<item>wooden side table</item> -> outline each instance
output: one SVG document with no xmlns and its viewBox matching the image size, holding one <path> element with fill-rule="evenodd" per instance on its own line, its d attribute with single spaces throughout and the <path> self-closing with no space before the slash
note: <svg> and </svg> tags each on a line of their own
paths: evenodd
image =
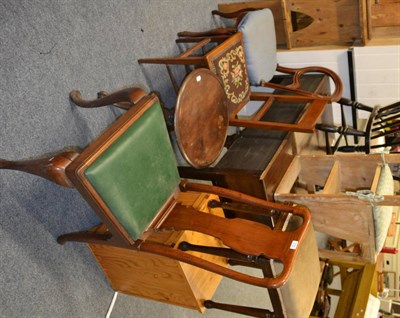
<svg viewBox="0 0 400 318">
<path fill-rule="evenodd" d="M 180 88 L 175 109 L 174 123 L 176 136 L 179 148 L 183 156 L 190 165 L 196 168 L 203 168 L 208 166 L 214 162 L 218 157 L 223 149 L 227 134 L 228 126 L 228 113 L 226 103 L 227 100 L 224 89 L 220 80 L 214 73 L 207 69 L 196 69 L 188 74 L 184 80 Z"/>
<path fill-rule="evenodd" d="M 313 134 L 245 128 L 231 144 L 219 162 L 214 166 L 199 170 L 191 167 L 179 166 L 179 172 L 182 178 L 187 178 L 205 180 L 210 180 L 216 185 L 236 190 L 251 195 L 272 200 L 275 189 L 292 161 L 294 155 L 317 150 L 317 135 Z M 267 113 L 267 120 L 271 120 L 271 117 L 278 117 L 279 121 L 293 122 L 301 115 L 304 104 L 300 103 L 297 106 L 275 101 L 271 106 L 271 113 Z M 329 81 L 327 77 L 322 75 L 306 75 L 302 80 L 301 88 L 321 94 L 329 92 Z M 290 78 L 286 76 L 276 76 L 277 83 L 285 85 L 289 83 Z M 332 110 L 326 107 L 326 113 Z"/>
<path fill-rule="evenodd" d="M 221 276 L 196 267 L 160 256 L 126 249 L 103 245 L 88 244 L 97 261 L 114 290 L 126 294 L 133 295 L 197 310 L 202 312 L 206 309 L 201 302 L 205 299 L 211 299 L 223 276 Z M 212 245 L 219 247 L 223 246 L 218 240 L 202 234 L 190 231 L 185 231 L 176 233 L 155 233 L 148 239 L 178 246 L 180 241 L 190 241 L 195 244 Z M 208 213 L 223 215 L 222 209 L 208 209 L 208 201 L 219 198 L 214 195 L 185 192 L 180 195 L 179 200 L 182 204 L 192 206 Z M 226 259 L 216 256 L 201 254 L 203 258 L 227 266 Z M 105 231 L 104 225 L 92 229 L 97 232 Z"/>
</svg>

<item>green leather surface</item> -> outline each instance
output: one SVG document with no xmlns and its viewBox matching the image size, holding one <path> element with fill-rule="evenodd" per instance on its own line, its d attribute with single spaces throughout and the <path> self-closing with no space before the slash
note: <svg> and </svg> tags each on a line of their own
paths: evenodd
<svg viewBox="0 0 400 318">
<path fill-rule="evenodd" d="M 85 175 L 109 208 L 132 238 L 136 240 L 153 218 L 159 209 L 177 186 L 180 180 L 175 157 L 169 138 L 160 105 L 155 103 L 135 122 L 86 170 Z"/>
</svg>

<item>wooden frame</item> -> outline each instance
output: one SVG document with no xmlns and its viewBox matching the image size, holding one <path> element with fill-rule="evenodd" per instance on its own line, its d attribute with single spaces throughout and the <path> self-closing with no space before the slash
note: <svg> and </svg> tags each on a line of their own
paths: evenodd
<svg viewBox="0 0 400 318">
<path fill-rule="evenodd" d="M 261 86 L 272 88 L 286 93 L 275 94 L 265 93 L 255 93 L 251 92 L 247 72 L 247 67 L 245 61 L 241 61 L 241 69 L 243 81 L 241 85 L 243 92 L 239 99 L 229 101 L 229 95 L 228 90 L 231 85 L 224 85 L 228 100 L 229 125 L 234 126 L 262 129 L 292 131 L 312 133 L 315 129 L 315 126 L 327 103 L 334 101 L 340 98 L 342 91 L 342 84 L 340 79 L 333 71 L 320 67 L 309 67 L 298 69 L 294 69 L 278 66 L 277 71 L 293 75 L 293 80 L 291 84 L 286 86 L 279 85 L 268 82 L 263 82 Z M 216 61 L 233 48 L 239 46 L 244 54 L 242 35 L 238 32 L 202 56 L 191 56 L 192 54 L 212 41 L 210 38 L 201 41 L 178 56 L 174 57 L 158 58 L 147 58 L 139 59 L 138 62 L 142 64 L 166 64 L 175 91 L 178 91 L 178 85 L 168 65 L 194 65 L 198 67 L 208 67 L 220 76 L 221 74 L 216 66 Z M 297 123 L 291 124 L 276 122 L 261 121 L 260 119 L 265 115 L 273 101 L 279 101 L 291 103 L 296 102 L 304 102 L 308 103 L 304 113 Z M 301 90 L 300 87 L 300 80 L 301 76 L 309 72 L 320 72 L 329 75 L 335 82 L 335 92 L 330 96 L 324 96 Z M 255 101 L 263 101 L 264 103 L 250 119 L 239 118 L 238 113 L 250 100 Z"/>
<path fill-rule="evenodd" d="M 310 223 L 310 215 L 307 208 L 273 203 L 230 190 L 206 185 L 185 182 L 181 182 L 172 193 L 170 197 L 161 208 L 154 221 L 146 231 L 150 233 L 157 231 L 175 231 L 190 230 L 209 235 L 223 242 L 229 248 L 210 252 L 206 247 L 204 253 L 221 253 L 224 257 L 255 262 L 262 262 L 266 255 L 271 258 L 281 260 L 285 268 L 278 276 L 261 278 L 245 274 L 208 261 L 170 245 L 166 245 L 146 240 L 149 236 L 145 235 L 136 240 L 129 236 L 101 196 L 87 181 L 83 171 L 92 162 L 150 107 L 161 107 L 153 104 L 158 101 L 154 93 L 143 97 L 136 103 L 132 98 L 138 91 L 133 88 L 130 93 L 122 94 L 122 101 L 119 93 L 101 98 L 96 103 L 96 107 L 103 103 L 112 101 L 128 103 L 133 105 L 81 153 L 63 153 L 38 160 L 12 161 L 0 159 L 0 168 L 18 170 L 29 172 L 68 186 L 75 186 L 96 212 L 102 220 L 107 229 L 105 233 L 94 233 L 90 231 L 83 231 L 65 234 L 58 238 L 58 242 L 62 244 L 68 241 L 76 241 L 88 243 L 103 244 L 160 255 L 199 267 L 224 276 L 246 283 L 267 288 L 276 288 L 284 284 L 288 279 L 298 250 L 290 247 L 294 240 L 301 244 L 304 234 Z M 176 195 L 181 191 L 203 192 L 217 195 L 246 206 L 252 206 L 259 211 L 264 211 L 268 213 L 272 210 L 281 211 L 282 222 L 292 214 L 300 216 L 304 222 L 292 232 L 283 232 L 280 228 L 272 229 L 267 225 L 240 218 L 232 219 L 227 219 L 208 214 L 201 213 L 192 208 L 185 207 L 177 202 Z"/>
<path fill-rule="evenodd" d="M 320 250 L 321 257 L 332 259 L 340 259 L 357 262 L 375 263 L 376 259 L 374 222 L 372 211 L 371 202 L 343 193 L 346 191 L 360 189 L 376 189 L 377 184 L 380 173 L 380 165 L 383 161 L 381 154 L 372 154 L 368 155 L 358 154 L 347 155 L 305 155 L 295 157 L 275 192 L 275 200 L 295 202 L 306 206 L 310 209 L 314 226 L 317 231 L 331 235 L 335 237 L 358 243 L 362 246 L 360 254 L 354 253 L 344 253 L 336 251 Z M 389 196 L 384 196 L 384 201 L 374 202 L 374 205 L 397 206 L 400 202 L 397 195 Z M 387 154 L 383 156 L 386 163 L 397 163 L 400 159 L 400 155 L 394 154 Z M 323 187 L 323 191 L 316 191 L 319 187 Z M 293 186 L 297 183 L 296 190 Z M 304 189 L 299 192 L 299 188 Z"/>
</svg>

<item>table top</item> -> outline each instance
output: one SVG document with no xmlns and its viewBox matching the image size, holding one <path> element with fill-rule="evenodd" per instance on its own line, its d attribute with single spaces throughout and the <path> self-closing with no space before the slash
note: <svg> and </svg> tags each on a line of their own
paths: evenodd
<svg viewBox="0 0 400 318">
<path fill-rule="evenodd" d="M 175 131 L 178 145 L 183 156 L 188 163 L 195 168 L 202 168 L 207 167 L 213 163 L 219 156 L 223 148 L 226 139 L 228 126 L 228 115 L 225 92 L 221 82 L 217 76 L 208 69 L 196 69 L 187 75 L 182 84 L 179 91 L 175 111 Z"/>
</svg>

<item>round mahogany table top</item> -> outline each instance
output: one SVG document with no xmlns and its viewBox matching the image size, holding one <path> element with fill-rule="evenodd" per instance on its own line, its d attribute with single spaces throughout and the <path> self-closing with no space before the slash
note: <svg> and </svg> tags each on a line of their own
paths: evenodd
<svg viewBox="0 0 400 318">
<path fill-rule="evenodd" d="M 227 134 L 228 124 L 228 113 L 226 103 L 227 98 L 222 84 L 218 77 L 208 69 L 196 69 L 187 75 L 182 84 L 179 91 L 175 111 L 175 131 L 178 145 L 183 156 L 190 165 L 196 168 L 203 168 L 212 164 L 218 157 L 223 149 Z"/>
</svg>

